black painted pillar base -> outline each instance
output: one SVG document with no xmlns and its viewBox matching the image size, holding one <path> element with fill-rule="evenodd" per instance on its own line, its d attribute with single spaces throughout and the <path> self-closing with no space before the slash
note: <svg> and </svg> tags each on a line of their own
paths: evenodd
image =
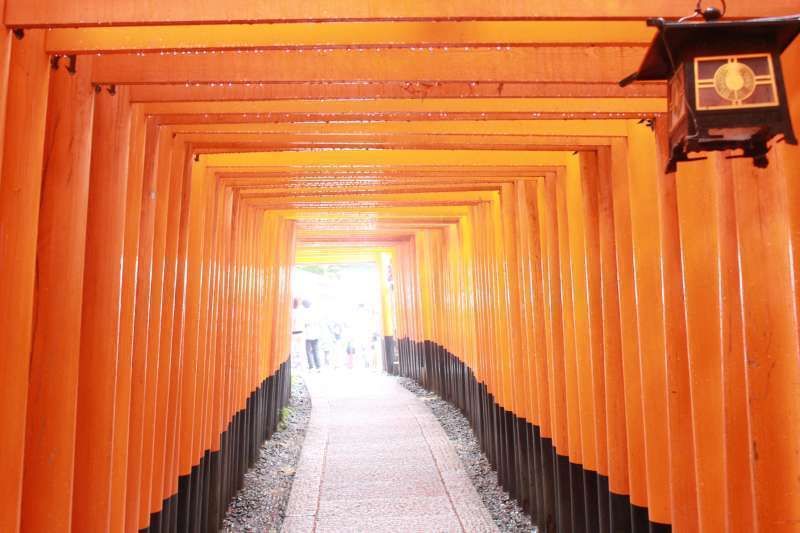
<svg viewBox="0 0 800 533">
<path fill-rule="evenodd" d="M 264 380 L 245 402 L 245 407 L 234 415 L 220 438 L 220 450 L 206 450 L 198 463 L 193 466 L 190 473 L 179 476 L 177 492 L 164 500 L 160 511 L 151 514 L 149 527 L 142 530 L 151 533 L 170 533 L 174 532 L 209 533 L 219 531 L 229 502 L 242 485 L 244 475 L 257 458 L 261 444 L 276 430 L 280 410 L 289 402 L 291 385 L 291 368 L 288 361 L 280 366 L 276 373 Z"/>
<path fill-rule="evenodd" d="M 500 407 L 484 383 L 477 381 L 471 369 L 443 347 L 429 341 L 420 342 L 407 338 L 397 339 L 398 371 L 458 407 L 469 421 L 479 443 L 491 465 L 497 472 L 499 481 L 531 516 L 540 531 L 548 533 L 592 532 L 609 533 L 669 533 L 671 525 L 650 522 L 646 508 L 631 505 L 629 497 L 610 492 L 608 478 L 572 462 L 553 446 L 551 438 L 542 435 L 539 427 Z"/>
<path fill-rule="evenodd" d="M 400 373 L 398 351 L 394 336 L 384 336 L 383 363 L 384 371 L 392 375 L 399 375 Z"/>
</svg>

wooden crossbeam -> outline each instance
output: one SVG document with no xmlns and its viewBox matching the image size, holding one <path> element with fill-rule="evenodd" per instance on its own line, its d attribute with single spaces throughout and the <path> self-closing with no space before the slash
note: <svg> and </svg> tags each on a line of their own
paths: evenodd
<svg viewBox="0 0 800 533">
<path fill-rule="evenodd" d="M 147 114 L 224 114 L 246 113 L 256 115 L 289 113 L 296 114 L 347 114 L 450 113 L 611 113 L 620 112 L 661 113 L 666 111 L 666 100 L 662 98 L 517 98 L 510 99 L 497 98 L 407 98 L 403 99 L 323 100 L 281 100 L 234 102 L 188 102 L 143 104 L 143 111 Z"/>
<path fill-rule="evenodd" d="M 373 135 L 421 134 L 436 135 L 497 135 L 594 136 L 625 136 L 629 125 L 627 120 L 605 119 L 583 120 L 555 120 L 539 119 L 535 120 L 426 121 L 418 122 L 373 122 L 353 124 L 349 123 L 263 123 L 259 122 L 240 124 L 216 124 L 198 123 L 169 126 L 170 132 L 179 135 L 194 135 L 211 134 L 218 135 L 221 141 L 228 135 L 255 134 L 309 135 L 358 135 L 367 138 Z"/>
<path fill-rule="evenodd" d="M 524 46 L 542 44 L 629 44 L 646 45 L 652 38 L 655 32 L 640 21 L 537 21 L 507 20 L 503 21 L 442 21 L 438 22 L 394 21 L 310 23 L 297 23 L 154 26 L 139 27 L 134 31 L 127 27 L 55 28 L 48 32 L 46 44 L 48 52 L 61 54 L 193 50 L 358 47 L 443 47 L 462 46 L 481 47 L 503 45 Z"/>
<path fill-rule="evenodd" d="M 642 19 L 654 16 L 680 17 L 690 13 L 693 5 L 663 0 L 640 2 L 633 0 L 611 1 L 573 0 L 558 2 L 532 2 L 525 0 L 508 0 L 501 2 L 486 2 L 479 0 L 462 0 L 447 2 L 433 2 L 425 0 L 408 0 L 393 2 L 382 0 L 321 0 L 313 2 L 297 2 L 293 0 L 277 0 L 265 3 L 248 0 L 230 0 L 223 2 L 209 2 L 193 0 L 155 4 L 132 1 L 110 2 L 103 0 L 74 0 L 66 3 L 53 0 L 8 0 L 5 15 L 5 24 L 13 27 L 134 25 L 257 22 L 387 20 L 430 20 L 434 21 L 500 19 Z M 730 17 L 788 15 L 798 11 L 794 0 L 765 0 L 760 2 L 731 2 L 729 13 Z"/>
<path fill-rule="evenodd" d="M 131 85 L 130 96 L 133 103 L 246 100 L 312 99 L 321 100 L 329 99 L 398 98 L 475 98 L 498 97 L 512 98 L 561 97 L 571 98 L 644 97 L 666 97 L 666 85 L 658 82 L 633 84 L 621 89 L 616 82 L 586 84 L 582 83 L 538 82 L 462 82 L 440 81 L 435 82 L 405 81 L 341 82 L 276 82 L 207 84 L 194 83 L 187 85 Z"/>
<path fill-rule="evenodd" d="M 569 152 L 557 151 L 545 151 L 527 152 L 495 150 L 337 150 L 330 151 L 275 152 L 236 154 L 211 154 L 204 157 L 207 167 L 257 166 L 262 167 L 287 165 L 308 168 L 336 167 L 341 169 L 378 166 L 401 167 L 412 167 L 416 165 L 459 167 L 498 165 L 520 166 L 543 165 L 564 165 L 572 156 Z"/>
<path fill-rule="evenodd" d="M 104 55 L 97 58 L 93 71 L 93 81 L 106 84 L 166 84 L 322 81 L 390 81 L 537 82 L 615 83 L 638 68 L 642 57 L 642 48 L 637 46 L 554 46 L 517 48 L 500 46 L 493 48 L 472 48 L 468 47 L 407 49 L 403 48 L 377 49 L 284 50 L 185 52 Z"/>
</svg>

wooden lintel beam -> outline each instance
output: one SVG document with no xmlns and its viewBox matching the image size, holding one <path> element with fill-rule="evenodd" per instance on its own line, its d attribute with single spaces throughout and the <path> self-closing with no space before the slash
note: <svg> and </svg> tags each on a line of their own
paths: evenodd
<svg viewBox="0 0 800 533">
<path fill-rule="evenodd" d="M 471 167 L 419 165 L 406 165 L 401 167 L 374 165 L 364 165 L 357 169 L 332 166 L 327 168 L 306 168 L 282 165 L 268 166 L 236 166 L 212 165 L 208 170 L 227 178 L 258 179 L 295 179 L 304 181 L 317 180 L 323 181 L 334 180 L 346 185 L 346 179 L 377 180 L 387 182 L 393 179 L 411 180 L 416 179 L 451 178 L 455 180 L 476 179 L 502 181 L 509 177 L 525 178 L 542 176 L 544 173 L 557 171 L 555 165 L 488 165 Z M 209 156 L 203 156 L 204 161 Z"/>
<path fill-rule="evenodd" d="M 668 0 L 601 2 L 593 0 L 572 0 L 560 2 L 531 2 L 527 0 L 507 0 L 503 2 L 485 2 L 481 0 L 461 0 L 445 2 L 432 2 L 428 0 L 408 0 L 393 2 L 382 0 L 321 0 L 313 2 L 298 2 L 294 0 L 276 0 L 269 2 L 254 2 L 250 0 L 228 0 L 224 2 L 208 2 L 195 0 L 155 3 L 130 1 L 110 2 L 103 0 L 74 0 L 67 2 L 52 0 L 8 0 L 5 13 L 5 24 L 12 27 L 142 25 L 168 24 L 284 22 L 300 21 L 427 20 L 431 21 L 501 19 L 643 19 L 654 16 L 681 17 L 691 12 L 693 5 Z M 798 10 L 795 0 L 763 0 L 759 2 L 730 2 L 729 17 L 790 15 Z"/>
<path fill-rule="evenodd" d="M 244 113 L 255 116 L 274 115 L 285 113 L 300 116 L 348 114 L 359 115 L 412 113 L 426 116 L 441 113 L 478 113 L 484 115 L 490 113 L 593 113 L 598 114 L 622 112 L 633 113 L 658 113 L 666 111 L 666 100 L 662 98 L 506 98 L 490 97 L 486 98 L 422 98 L 343 100 L 282 100 L 234 102 L 184 102 L 143 104 L 143 113 L 150 114 L 194 113 L 199 115 Z"/>
<path fill-rule="evenodd" d="M 491 120 L 469 121 L 382 122 L 356 123 L 304 123 L 284 124 L 264 123 L 242 124 L 187 124 L 172 126 L 170 131 L 175 135 L 187 135 L 185 139 L 193 141 L 200 140 L 200 135 L 215 135 L 214 139 L 233 138 L 228 135 L 251 134 L 311 135 L 354 135 L 358 136 L 416 134 L 437 135 L 441 134 L 480 135 L 591 136 L 625 137 L 629 126 L 626 120 L 597 119 L 593 120 L 531 120 L 495 121 Z"/>
<path fill-rule="evenodd" d="M 375 98 L 387 99 L 396 98 L 478 98 L 497 97 L 516 98 L 548 97 L 587 98 L 629 97 L 666 97 L 666 86 L 662 83 L 641 83 L 622 88 L 616 83 L 507 82 L 411 82 L 315 82 L 210 84 L 170 85 L 136 85 L 131 87 L 131 101 L 137 103 L 170 102 L 185 102 L 269 100 L 294 99 L 352 99 Z"/>
<path fill-rule="evenodd" d="M 637 111 L 593 112 L 589 111 L 579 112 L 416 112 L 403 112 L 389 113 L 385 112 L 365 113 L 206 113 L 157 115 L 156 120 L 159 125 L 219 124 L 342 124 L 398 122 L 485 121 L 503 120 L 509 121 L 552 120 L 629 119 L 651 118 L 664 112 L 659 109 Z"/>
<path fill-rule="evenodd" d="M 360 22 L 243 24 L 146 26 L 133 29 L 126 27 L 56 28 L 48 32 L 46 47 L 49 53 L 59 54 L 80 53 L 112 53 L 150 51 L 204 50 L 248 50 L 293 48 L 386 47 L 521 46 L 564 44 L 631 44 L 644 45 L 650 42 L 655 31 L 640 21 L 532 21 L 508 20 L 504 21 L 384 21 Z"/>
<path fill-rule="evenodd" d="M 376 166 L 399 167 L 412 167 L 416 165 L 456 167 L 482 167 L 500 165 L 519 166 L 564 165 L 575 157 L 568 151 L 526 151 L 528 152 L 501 150 L 339 150 L 264 152 L 236 154 L 210 154 L 203 157 L 208 167 L 220 166 L 224 167 L 293 166 L 307 168 L 322 168 L 333 167 L 357 169 Z"/>
<path fill-rule="evenodd" d="M 361 142 L 356 144 L 340 143 L 295 143 L 290 145 L 280 144 L 245 143 L 226 145 L 218 145 L 211 143 L 203 145 L 193 145 L 194 153 L 209 154 L 279 152 L 286 151 L 303 151 L 319 149 L 334 150 L 358 148 L 375 149 L 414 150 L 472 150 L 476 149 L 485 150 L 529 151 L 542 150 L 549 151 L 563 149 L 566 145 L 573 149 L 599 146 L 597 139 L 566 139 L 564 144 L 559 144 L 551 140 L 542 140 L 539 144 L 533 143 L 516 144 L 497 142 L 499 143 L 447 142 Z"/>
<path fill-rule="evenodd" d="M 389 186 L 351 186 L 344 191 L 335 187 L 307 187 L 307 191 L 334 197 L 339 196 L 357 194 L 391 194 L 425 192 L 451 192 L 458 191 L 462 192 L 475 191 L 498 191 L 501 184 L 480 183 L 467 185 L 445 183 L 425 184 L 421 183 L 409 184 L 396 184 Z M 281 188 L 265 187 L 261 185 L 253 185 L 245 186 L 239 185 L 234 187 L 242 198 L 256 197 L 261 198 L 274 198 L 297 194 L 297 187 L 285 187 Z"/>
<path fill-rule="evenodd" d="M 391 149 L 488 150 L 557 150 L 565 148 L 592 147 L 608 144 L 608 140 L 601 137 L 579 137 L 523 136 L 510 137 L 506 136 L 448 135 L 358 136 L 337 136 L 333 138 L 296 138 L 279 135 L 258 139 L 259 135 L 249 136 L 237 139 L 204 140 L 190 143 L 193 153 L 272 152 L 295 150 L 364 148 L 377 149 Z"/>
<path fill-rule="evenodd" d="M 261 50 L 257 51 L 189 52 L 102 55 L 97 58 L 93 74 L 94 82 L 113 84 L 166 84 L 322 81 L 399 81 L 524 82 L 560 82 L 615 83 L 636 70 L 642 59 L 642 48 L 638 46 L 548 46 L 519 48 L 505 47 L 473 49 L 469 47 L 406 49 Z"/>
</svg>

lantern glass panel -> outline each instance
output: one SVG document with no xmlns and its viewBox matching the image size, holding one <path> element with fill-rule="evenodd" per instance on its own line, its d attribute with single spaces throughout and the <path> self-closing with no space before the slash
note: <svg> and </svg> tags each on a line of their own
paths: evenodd
<svg viewBox="0 0 800 533">
<path fill-rule="evenodd" d="M 777 106 L 779 101 L 771 55 L 765 53 L 724 56 L 698 57 L 694 58 L 695 90 L 696 107 L 698 111 L 709 110 L 736 109 Z"/>
</svg>

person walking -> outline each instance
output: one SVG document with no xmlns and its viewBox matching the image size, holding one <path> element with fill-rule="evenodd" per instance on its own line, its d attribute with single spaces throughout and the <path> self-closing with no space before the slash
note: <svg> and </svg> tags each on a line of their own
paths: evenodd
<svg viewBox="0 0 800 533">
<path fill-rule="evenodd" d="M 305 334 L 305 345 L 308 364 L 310 370 L 320 369 L 319 352 L 319 342 L 320 330 L 319 319 L 309 300 L 302 300 L 303 310 L 303 330 Z"/>
</svg>

